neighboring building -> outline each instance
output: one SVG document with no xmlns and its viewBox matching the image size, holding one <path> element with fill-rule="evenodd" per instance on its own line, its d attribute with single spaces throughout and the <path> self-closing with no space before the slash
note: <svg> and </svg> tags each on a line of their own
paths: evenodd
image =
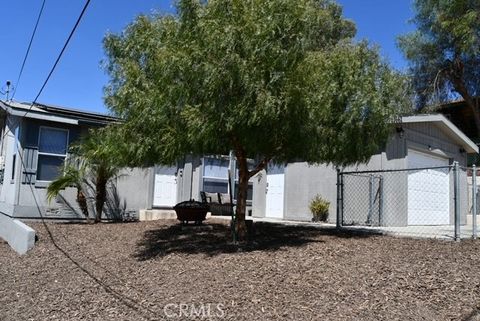
<svg viewBox="0 0 480 321">
<path fill-rule="evenodd" d="M 57 177 L 63 168 L 63 163 L 67 156 L 70 144 L 78 140 L 80 136 L 87 134 L 88 129 L 103 126 L 118 119 L 113 117 L 101 114 L 38 104 L 31 107 L 30 104 L 0 101 L 0 123 L 2 130 L 0 153 L 1 178 L 0 183 L 0 212 L 8 216 L 18 218 L 40 218 L 37 205 L 41 207 L 46 218 L 83 218 L 75 200 L 76 194 L 76 188 L 67 188 L 56 201 L 48 202 L 46 198 L 46 189 L 49 183 Z M 115 180 L 109 191 L 109 198 L 105 210 L 107 217 L 124 213 L 134 215 L 141 208 L 148 207 L 151 199 L 151 189 L 149 185 L 153 178 L 152 169 L 125 169 Z M 22 158 L 25 166 L 21 162 Z"/>
<path fill-rule="evenodd" d="M 436 112 L 443 114 L 447 118 L 456 126 L 468 137 L 473 141 L 477 143 L 480 139 L 478 136 L 478 132 L 476 128 L 472 110 L 466 105 L 465 101 L 461 100 L 446 104 L 441 105 L 436 108 Z M 477 103 L 480 103 L 480 98 L 477 98 Z"/>
<path fill-rule="evenodd" d="M 438 106 L 435 110 L 439 113 L 443 114 L 447 118 L 464 133 L 468 137 L 475 143 L 480 143 L 480 139 L 478 131 L 474 120 L 473 113 L 472 109 L 466 105 L 465 101 L 461 100 Z M 468 159 L 468 165 L 476 164 L 478 165 L 479 160 L 478 155 L 471 155 Z M 480 107 L 480 98 L 476 98 L 476 102 Z"/>
<path fill-rule="evenodd" d="M 458 160 L 460 166 L 467 166 L 467 154 L 478 154 L 478 147 L 452 123 L 442 115 L 417 115 L 419 116 L 404 117 L 392 133 L 385 150 L 371 157 L 369 163 L 342 169 L 346 171 L 383 170 L 426 167 L 447 166 Z M 253 216 L 262 217 L 309 221 L 312 217 L 308 207 L 311 199 L 318 194 L 330 201 L 329 222 L 336 222 L 337 176 L 336 170 L 333 166 L 321 165 L 310 165 L 304 162 L 295 162 L 282 166 L 276 166 L 260 173 L 252 178 L 256 186 L 253 197 Z M 443 170 L 415 171 L 399 173 L 394 180 L 385 184 L 384 196 L 391 199 L 385 199 L 385 218 L 384 225 L 393 226 L 420 225 L 437 225 L 453 223 L 453 195 L 453 186 L 452 175 Z M 362 185 L 354 186 L 345 181 L 345 188 L 350 188 L 346 193 L 354 194 L 344 206 L 352 213 L 368 212 L 364 209 L 365 199 L 360 194 L 368 191 L 368 176 Z M 468 210 L 466 171 L 461 171 L 461 211 L 464 216 Z M 344 217 L 344 221 L 348 224 L 349 217 Z M 437 197 L 431 197 L 432 192 L 437 193 Z M 421 199 L 419 206 L 413 203 Z M 428 216 L 432 220 L 424 220 Z M 433 192 L 432 187 L 438 189 Z"/>
</svg>

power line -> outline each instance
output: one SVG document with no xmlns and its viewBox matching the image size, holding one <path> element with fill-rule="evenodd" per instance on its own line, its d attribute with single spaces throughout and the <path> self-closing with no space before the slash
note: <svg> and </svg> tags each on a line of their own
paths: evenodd
<svg viewBox="0 0 480 321">
<path fill-rule="evenodd" d="M 18 118 L 24 118 L 32 109 L 36 103 L 43 91 L 51 77 L 57 66 L 70 41 L 78 26 L 91 1 L 92 0 L 87 0 L 78 18 L 77 18 L 76 22 L 62 48 L 62 49 L 56 59 L 55 62 L 42 85 L 35 98 L 31 103 L 28 109 L 23 116 Z M 11 129 L 7 129 L 2 137 L 2 141 L 8 133 Z"/>
<path fill-rule="evenodd" d="M 17 90 L 27 59 L 35 36 L 40 19 L 42 15 L 46 0 L 43 0 L 36 22 L 31 36 L 29 42 L 19 73 L 11 99 L 13 100 Z"/>
<path fill-rule="evenodd" d="M 49 80 L 60 60 L 69 43 L 79 24 L 91 0 L 87 0 L 79 16 L 64 45 L 55 62 L 48 75 L 38 93 L 31 105 L 29 111 L 30 111 L 33 106 L 37 101 L 43 91 Z"/>
</svg>

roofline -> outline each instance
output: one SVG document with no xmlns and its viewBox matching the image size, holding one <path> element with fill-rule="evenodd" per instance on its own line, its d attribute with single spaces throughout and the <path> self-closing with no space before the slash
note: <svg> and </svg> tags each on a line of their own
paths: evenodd
<svg viewBox="0 0 480 321">
<path fill-rule="evenodd" d="M 433 110 L 438 111 L 451 108 L 452 107 L 457 106 L 467 106 L 467 102 L 462 98 L 457 100 L 448 102 L 440 103 L 436 105 L 430 106 L 426 106 L 432 108 Z M 472 97 L 473 100 L 480 100 L 480 96 L 475 96 L 477 97 Z"/>
<path fill-rule="evenodd" d="M 33 106 L 38 110 L 27 109 L 27 107 L 32 104 L 24 103 L 17 103 L 24 105 L 24 108 L 16 106 L 8 102 L 0 100 L 0 108 L 15 116 L 30 118 L 41 119 L 67 123 L 72 124 L 72 123 L 77 124 L 84 123 L 106 125 L 113 122 L 119 122 L 122 120 L 116 117 L 99 113 L 77 110 L 79 109 L 72 109 L 61 107 L 53 106 L 37 103 Z M 38 111 L 40 109 L 45 112 Z"/>
<path fill-rule="evenodd" d="M 411 123 L 432 122 L 439 123 L 452 134 L 455 138 L 461 142 L 467 153 L 479 153 L 479 147 L 469 138 L 457 127 L 449 120 L 444 116 L 440 114 L 426 114 L 424 115 L 420 115 L 408 116 L 402 117 L 402 123 Z"/>
<path fill-rule="evenodd" d="M 48 105 L 40 103 L 37 103 L 36 106 L 47 111 L 66 113 L 68 113 L 74 115 L 83 115 L 88 117 L 101 118 L 112 121 L 118 121 L 121 120 L 117 117 L 102 113 L 89 111 L 80 110 L 80 109 L 62 107 L 58 106 Z"/>
</svg>

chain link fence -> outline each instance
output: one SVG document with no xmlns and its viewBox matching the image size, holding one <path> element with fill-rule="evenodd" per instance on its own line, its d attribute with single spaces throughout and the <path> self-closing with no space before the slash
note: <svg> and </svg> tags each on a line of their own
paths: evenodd
<svg viewBox="0 0 480 321">
<path fill-rule="evenodd" d="M 337 226 L 342 227 L 370 230 L 384 234 L 400 236 L 437 238 L 458 240 L 472 238 L 476 238 L 477 230 L 479 206 L 477 188 L 478 181 L 473 173 L 478 173 L 476 168 L 464 168 L 455 163 L 448 166 L 394 170 L 338 172 L 337 211 Z"/>
</svg>

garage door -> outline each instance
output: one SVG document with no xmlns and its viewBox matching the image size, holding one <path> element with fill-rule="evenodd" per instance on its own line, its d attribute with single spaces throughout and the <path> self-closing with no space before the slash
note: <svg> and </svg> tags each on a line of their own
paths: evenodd
<svg viewBox="0 0 480 321">
<path fill-rule="evenodd" d="M 174 167 L 156 167 L 155 180 L 154 190 L 153 207 L 172 207 L 176 204 L 177 198 L 176 168 Z"/>
<path fill-rule="evenodd" d="M 449 168 L 446 169 L 429 169 L 409 172 L 408 177 L 408 225 L 449 225 L 449 201 L 450 191 Z M 408 150 L 408 168 L 418 168 L 444 166 L 450 165 L 448 159 L 412 150 Z"/>
<path fill-rule="evenodd" d="M 271 218 L 283 218 L 284 205 L 284 166 L 277 166 L 269 165 L 267 172 L 267 183 L 266 206 L 266 211 L 265 216 Z"/>
</svg>

